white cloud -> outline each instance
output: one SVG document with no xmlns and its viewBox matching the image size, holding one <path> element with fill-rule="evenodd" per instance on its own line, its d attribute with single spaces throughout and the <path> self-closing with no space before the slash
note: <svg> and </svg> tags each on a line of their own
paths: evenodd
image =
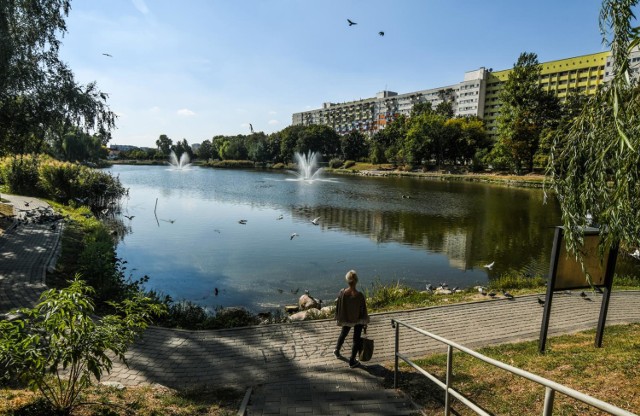
<svg viewBox="0 0 640 416">
<path fill-rule="evenodd" d="M 177 114 L 180 116 L 188 117 L 193 116 L 196 114 L 195 112 L 189 109 L 185 108 L 177 111 Z"/>
<path fill-rule="evenodd" d="M 268 124 L 271 125 L 277 125 L 281 123 L 278 120 L 272 119 L 268 121 Z"/>
<path fill-rule="evenodd" d="M 277 113 L 276 111 L 272 110 L 267 113 L 270 115 L 276 115 Z"/>
<path fill-rule="evenodd" d="M 149 13 L 149 10 L 144 0 L 132 0 L 132 2 L 134 6 L 140 13 L 145 14 L 145 15 Z"/>
</svg>

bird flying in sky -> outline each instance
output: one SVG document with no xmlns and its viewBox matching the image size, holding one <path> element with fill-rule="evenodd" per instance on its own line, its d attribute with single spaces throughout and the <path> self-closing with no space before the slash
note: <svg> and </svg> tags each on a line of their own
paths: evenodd
<svg viewBox="0 0 640 416">
<path fill-rule="evenodd" d="M 356 25 L 357 23 L 352 21 L 349 19 L 347 19 L 347 20 L 349 24 L 349 26 Z"/>
<path fill-rule="evenodd" d="M 101 54 L 108 57 L 112 57 L 112 55 L 107 53 L 103 53 Z"/>
<path fill-rule="evenodd" d="M 385 34 L 385 32 L 384 31 L 380 31 L 377 33 L 381 36 L 384 36 Z"/>
</svg>

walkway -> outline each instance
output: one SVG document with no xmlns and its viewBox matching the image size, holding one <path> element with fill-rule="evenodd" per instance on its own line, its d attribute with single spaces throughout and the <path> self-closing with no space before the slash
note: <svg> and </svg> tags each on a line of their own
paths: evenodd
<svg viewBox="0 0 640 416">
<path fill-rule="evenodd" d="M 57 225 L 52 228 L 52 223 L 40 224 L 25 224 L 16 220 L 13 225 L 6 230 L 4 235 L 0 236 L 0 300 L 0 315 L 18 307 L 31 307 L 35 305 L 41 293 L 45 288 L 46 271 L 53 259 L 59 244 L 61 232 L 61 227 Z M 13 204 L 17 219 L 23 219 L 28 211 L 49 206 L 44 202 L 34 198 L 2 194 L 2 198 L 8 200 Z"/>
<path fill-rule="evenodd" d="M 393 361 L 394 333 L 390 324 L 391 318 L 397 318 L 467 346 L 474 347 L 537 339 L 539 334 L 542 312 L 536 296 L 523 296 L 511 301 L 500 299 L 399 312 L 374 314 L 367 333 L 377 342 L 373 360 L 357 369 L 349 369 L 345 360 L 337 360 L 332 353 L 338 331 L 334 321 L 326 320 L 212 331 L 185 331 L 153 327 L 148 329 L 143 338 L 127 352 L 128 366 L 116 362 L 111 373 L 104 381 L 115 381 L 128 385 L 156 383 L 175 388 L 197 385 L 253 387 L 248 415 L 289 414 L 321 415 L 330 414 L 411 414 L 406 401 L 398 391 L 381 390 L 380 380 L 387 372 L 381 364 Z M 0 238 L 0 251 L 4 259 L 0 263 L 0 312 L 7 312 L 8 306 L 30 306 L 44 287 L 43 280 L 46 266 L 59 239 L 59 231 L 31 224 L 18 227 Z M 554 335 L 595 328 L 602 296 L 590 293 L 590 302 L 575 294 L 555 296 L 549 334 Z M 640 322 L 640 291 L 612 293 L 607 324 Z M 405 330 L 401 332 L 401 350 L 411 357 L 445 351 L 440 345 Z M 351 346 L 347 340 L 342 352 L 347 354 Z M 605 330 L 604 345 L 608 341 Z M 553 348 L 553 338 L 548 345 Z"/>
</svg>

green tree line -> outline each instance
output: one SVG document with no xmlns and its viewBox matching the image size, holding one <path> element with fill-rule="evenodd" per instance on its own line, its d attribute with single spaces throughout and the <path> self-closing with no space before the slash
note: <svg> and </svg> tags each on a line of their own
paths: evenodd
<svg viewBox="0 0 640 416">
<path fill-rule="evenodd" d="M 408 116 L 398 115 L 382 129 L 369 136 L 356 129 L 340 137 L 332 127 L 322 125 L 292 126 L 271 134 L 256 132 L 249 135 L 215 136 L 202 142 L 194 153 L 185 138 L 175 142 L 163 133 L 156 142 L 157 148 L 148 151 L 138 149 L 122 153 L 121 157 L 129 159 L 166 159 L 173 150 L 179 158 L 184 151 L 202 160 L 244 160 L 260 164 L 293 162 L 295 153 L 317 152 L 325 159 L 365 161 L 376 164 L 390 163 L 402 169 L 457 167 L 477 171 L 489 167 L 518 174 L 543 170 L 547 165 L 555 134 L 573 121 L 586 102 L 587 96 L 571 91 L 562 102 L 552 93 L 543 90 L 539 84 L 540 66 L 535 53 L 522 52 L 500 93 L 501 110 L 498 119 L 497 134 L 490 135 L 483 120 L 476 117 L 454 117 L 452 90 L 442 90 L 441 101 L 434 110 L 429 102 L 416 104 Z"/>
</svg>

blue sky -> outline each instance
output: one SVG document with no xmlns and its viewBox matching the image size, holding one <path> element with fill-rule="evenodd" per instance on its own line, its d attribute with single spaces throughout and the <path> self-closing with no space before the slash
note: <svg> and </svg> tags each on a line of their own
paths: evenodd
<svg viewBox="0 0 640 416">
<path fill-rule="evenodd" d="M 321 107 L 323 102 L 340 102 L 371 97 L 385 89 L 403 93 L 453 84 L 461 81 L 465 72 L 482 66 L 496 70 L 511 68 L 521 51 L 536 52 L 540 62 L 598 52 L 607 49 L 602 44 L 598 26 L 599 0 L 545 0 L 531 1 L 509 0 L 386 0 L 242 0 L 74 0 L 67 22 L 68 31 L 63 40 L 61 56 L 71 67 L 80 83 L 96 81 L 101 89 L 109 94 L 109 105 L 119 115 L 111 143 L 153 147 L 158 136 L 165 133 L 172 139 L 198 143 L 215 135 L 250 134 L 249 123 L 258 131 L 272 133 L 290 125 L 292 113 Z M 347 18 L 359 23 L 349 28 Z"/>
</svg>

